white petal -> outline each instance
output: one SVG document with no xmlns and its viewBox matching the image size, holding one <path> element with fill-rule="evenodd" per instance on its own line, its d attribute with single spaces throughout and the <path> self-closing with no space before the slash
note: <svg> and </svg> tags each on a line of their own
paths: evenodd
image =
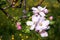
<svg viewBox="0 0 60 40">
<path fill-rule="evenodd" d="M 39 32 L 42 32 L 42 29 L 40 29 Z"/>
<path fill-rule="evenodd" d="M 33 25 L 33 22 L 31 21 L 27 21 L 26 23 L 28 26 Z"/>
<path fill-rule="evenodd" d="M 46 9 L 46 6 L 43 8 Z"/>
<path fill-rule="evenodd" d="M 43 37 L 48 37 L 48 33 L 46 32 L 44 32 L 40 34 L 42 38 Z"/>
<path fill-rule="evenodd" d="M 32 21 L 35 22 L 37 22 L 40 17 L 40 15 L 37 16 L 35 15 L 32 16 Z"/>
<path fill-rule="evenodd" d="M 38 14 L 38 10 L 34 11 L 32 11 L 34 15 L 37 14 Z"/>
<path fill-rule="evenodd" d="M 40 22 L 39 20 L 40 23 L 44 21 L 45 19 L 45 17 L 40 17 Z"/>
<path fill-rule="evenodd" d="M 41 30 L 42 28 L 42 30 L 46 30 L 50 29 L 50 26 L 42 26 Z"/>
<path fill-rule="evenodd" d="M 50 25 L 49 27 L 48 25 L 47 30 L 50 29 Z"/>
<path fill-rule="evenodd" d="M 48 10 L 46 9 L 45 8 L 44 13 L 48 13 Z"/>
<path fill-rule="evenodd" d="M 35 26 L 36 25 L 32 25 L 30 28 L 30 30 L 34 30 Z"/>
<path fill-rule="evenodd" d="M 48 26 L 50 22 L 48 21 L 50 20 L 46 20 L 42 22 L 43 26 Z"/>
<path fill-rule="evenodd" d="M 45 9 L 43 8 L 40 10 L 43 11 Z"/>
<path fill-rule="evenodd" d="M 42 11 L 46 9 L 46 5 L 45 7 L 40 10 Z"/>
<path fill-rule="evenodd" d="M 47 28 L 47 26 L 42 26 L 42 30 L 46 30 Z"/>
<path fill-rule="evenodd" d="M 42 7 L 40 6 L 36 7 L 40 10 L 38 11 L 41 11 Z"/>
<path fill-rule="evenodd" d="M 36 30 L 40 30 L 41 28 L 41 26 L 37 25 L 35 29 Z"/>
<path fill-rule="evenodd" d="M 37 8 L 33 7 L 32 8 L 33 11 L 38 10 Z"/>
<path fill-rule="evenodd" d="M 42 12 L 38 13 L 43 17 L 46 15 Z"/>
</svg>

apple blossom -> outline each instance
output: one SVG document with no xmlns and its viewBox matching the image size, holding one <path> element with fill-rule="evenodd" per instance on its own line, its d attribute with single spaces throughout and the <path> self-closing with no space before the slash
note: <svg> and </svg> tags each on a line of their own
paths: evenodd
<svg viewBox="0 0 60 40">
<path fill-rule="evenodd" d="M 46 14 L 47 12 L 48 14 L 48 10 L 46 9 L 46 5 L 44 8 L 40 6 L 39 5 L 36 9 L 36 7 L 32 7 L 32 11 L 33 9 L 32 13 L 33 11 L 32 20 L 33 21 L 27 21 L 26 23 L 29 27 L 30 25 L 30 30 L 34 30 L 35 28 L 35 31 L 39 31 L 39 32 L 42 38 L 43 37 L 47 37 L 48 35 L 48 33 L 44 30 L 46 30 L 50 29 L 50 25 L 49 27 L 50 21 L 45 18 Z M 48 19 L 52 20 L 54 18 L 52 16 Z M 43 31 L 44 31 L 44 32 L 43 33 Z"/>
<path fill-rule="evenodd" d="M 39 30 L 40 33 L 42 30 L 46 30 L 50 28 L 51 27 L 47 25 L 49 25 L 49 20 L 45 20 L 43 21 L 38 23 L 36 27 L 35 26 L 35 31 Z"/>
</svg>

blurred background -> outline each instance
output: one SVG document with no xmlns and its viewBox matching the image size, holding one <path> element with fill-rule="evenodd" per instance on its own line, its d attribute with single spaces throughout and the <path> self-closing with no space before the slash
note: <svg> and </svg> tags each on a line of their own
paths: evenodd
<svg viewBox="0 0 60 40">
<path fill-rule="evenodd" d="M 14 0 L 15 3 L 14 4 L 12 0 L 0 0 L 0 40 L 60 40 L 60 0 L 44 0 L 42 1 L 43 0 Z M 47 8 L 49 11 L 47 15 L 47 17 L 52 16 L 53 16 L 53 21 L 54 19 L 55 23 L 49 27 L 52 27 L 47 31 L 49 35 L 48 37 L 44 38 L 41 37 L 40 34 L 36 33 L 33 29 L 33 31 L 27 31 L 26 28 L 27 28 L 25 22 L 31 17 L 33 13 L 32 14 L 31 8 L 38 5 L 40 3 L 42 4 L 39 5 L 43 6 L 41 7 L 47 6 Z M 17 30 L 16 25 L 16 21 L 17 21 L 21 22 L 22 30 Z M 20 18 L 25 15 L 29 17 L 27 18 Z M 42 3 L 40 2 L 43 1 L 42 2 Z M 26 4 L 25 5 L 25 3 L 26 3 Z M 24 12 L 24 10 L 25 10 L 25 11 Z"/>
</svg>

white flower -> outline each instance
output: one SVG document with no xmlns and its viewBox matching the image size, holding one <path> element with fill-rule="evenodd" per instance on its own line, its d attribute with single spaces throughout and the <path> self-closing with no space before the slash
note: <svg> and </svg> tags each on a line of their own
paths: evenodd
<svg viewBox="0 0 60 40">
<path fill-rule="evenodd" d="M 48 37 L 48 33 L 46 32 L 42 32 L 44 33 L 40 33 L 41 37 Z"/>
<path fill-rule="evenodd" d="M 49 20 L 45 20 L 40 22 L 39 22 L 36 27 L 35 30 L 35 31 L 39 30 L 40 33 L 43 29 L 44 30 L 50 29 L 50 26 L 48 26 L 49 24 Z"/>
<path fill-rule="evenodd" d="M 29 26 L 33 25 L 33 22 L 32 21 L 28 21 L 25 23 Z"/>
<path fill-rule="evenodd" d="M 42 22 L 41 30 L 42 29 L 43 30 L 47 30 L 49 28 L 47 27 L 51 27 L 49 26 L 48 26 L 50 22 L 48 21 L 50 20 L 46 20 Z"/>
<path fill-rule="evenodd" d="M 35 23 L 34 25 L 32 21 L 27 21 L 26 23 L 29 27 L 30 25 L 30 30 L 34 30 L 35 26 Z"/>
</svg>

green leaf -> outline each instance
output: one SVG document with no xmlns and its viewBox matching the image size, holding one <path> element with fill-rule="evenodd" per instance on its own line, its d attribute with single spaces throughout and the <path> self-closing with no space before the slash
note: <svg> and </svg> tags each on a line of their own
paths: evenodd
<svg viewBox="0 0 60 40">
<path fill-rule="evenodd" d="M 50 21 L 50 23 L 52 26 L 55 22 L 56 21 Z"/>
<path fill-rule="evenodd" d="M 26 28 L 25 33 L 30 33 L 30 31 L 31 30 L 27 29 Z"/>
</svg>

